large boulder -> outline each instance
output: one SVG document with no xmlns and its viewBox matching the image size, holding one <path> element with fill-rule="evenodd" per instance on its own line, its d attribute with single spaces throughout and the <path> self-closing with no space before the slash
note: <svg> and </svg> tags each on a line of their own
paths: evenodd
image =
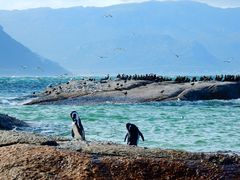
<svg viewBox="0 0 240 180">
<path fill-rule="evenodd" d="M 28 127 L 29 125 L 25 122 L 17 119 L 13 117 L 7 116 L 9 115 L 0 114 L 0 130 L 11 130 L 15 128 L 17 128 Z"/>
<path fill-rule="evenodd" d="M 180 99 L 183 100 L 191 101 L 200 100 L 208 100 L 217 99 L 224 100 L 235 99 L 240 98 L 240 83 L 238 82 L 221 82 L 217 83 L 211 84 L 204 83 L 194 86 L 191 88 L 186 89 L 176 97 Z"/>
</svg>

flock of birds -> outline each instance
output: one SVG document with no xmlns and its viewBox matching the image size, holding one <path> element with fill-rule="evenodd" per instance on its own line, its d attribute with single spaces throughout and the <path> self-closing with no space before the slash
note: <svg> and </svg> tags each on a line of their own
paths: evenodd
<svg viewBox="0 0 240 180">
<path fill-rule="evenodd" d="M 22 65 L 21 64 L 20 69 L 25 71 L 28 70 L 38 70 L 40 72 L 44 72 L 44 68 L 43 68 L 39 66 L 33 67 L 33 68 L 26 65 Z"/>
<path fill-rule="evenodd" d="M 40 67 L 41 66 L 34 67 L 30 67 L 26 65 L 21 65 L 20 68 L 21 70 L 26 71 L 30 69 L 32 70 L 36 70 L 40 72 L 44 72 L 44 68 Z M 171 50 L 170 51 L 177 60 L 183 59 L 184 55 L 180 53 L 177 53 Z M 222 61 L 225 63 L 232 63 L 233 60 L 234 62 L 234 57 L 229 57 Z M 113 49 L 114 51 L 118 52 L 122 52 L 126 50 L 125 48 L 121 47 L 117 47 Z M 99 55 L 98 58 L 102 60 L 106 59 L 110 59 L 111 57 L 104 55 Z M 112 18 L 110 19 L 114 18 L 113 14 L 109 13 L 102 16 L 105 18 Z M 133 33 L 134 35 L 137 33 Z"/>
<path fill-rule="evenodd" d="M 201 81 L 214 81 L 212 80 L 219 81 L 224 81 L 235 82 L 239 82 L 240 80 L 240 75 L 225 75 L 207 76 L 202 76 L 198 77 L 194 76 L 193 77 L 187 76 L 178 76 L 174 78 L 167 77 L 163 76 L 159 76 L 155 74 L 150 74 L 140 75 L 136 74 L 134 75 L 118 74 L 117 77 L 118 79 L 126 81 L 129 80 L 144 80 L 158 82 L 175 81 L 173 82 L 180 83 L 194 82 Z"/>
</svg>

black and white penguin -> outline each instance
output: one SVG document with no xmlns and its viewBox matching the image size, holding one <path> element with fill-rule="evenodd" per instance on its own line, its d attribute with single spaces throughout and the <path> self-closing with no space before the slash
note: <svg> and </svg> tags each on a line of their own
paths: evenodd
<svg viewBox="0 0 240 180">
<path fill-rule="evenodd" d="M 128 132 L 125 137 L 124 142 L 125 142 L 127 138 L 127 144 L 129 145 L 133 145 L 137 146 L 139 138 L 140 135 L 142 139 L 144 142 L 144 137 L 143 135 L 140 131 L 136 125 L 129 123 L 127 123 L 126 126 Z"/>
<path fill-rule="evenodd" d="M 83 127 L 81 123 L 81 120 L 77 112 L 76 111 L 72 111 L 70 115 L 73 121 L 72 133 L 72 137 L 78 139 L 85 141 L 85 132 Z"/>
</svg>

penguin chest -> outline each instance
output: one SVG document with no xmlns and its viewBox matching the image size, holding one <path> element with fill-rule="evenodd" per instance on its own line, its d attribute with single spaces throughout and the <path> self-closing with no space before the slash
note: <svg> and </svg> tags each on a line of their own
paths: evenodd
<svg viewBox="0 0 240 180">
<path fill-rule="evenodd" d="M 74 124 L 72 129 L 74 134 L 74 138 L 79 139 L 81 139 L 81 134 L 80 136 L 79 128 L 75 125 L 77 124 Z"/>
</svg>

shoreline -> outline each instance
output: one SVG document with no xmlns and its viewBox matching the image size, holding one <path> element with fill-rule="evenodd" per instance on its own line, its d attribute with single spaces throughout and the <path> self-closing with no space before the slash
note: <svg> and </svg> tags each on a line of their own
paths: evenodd
<svg viewBox="0 0 240 180">
<path fill-rule="evenodd" d="M 11 126 L 8 128 L 9 125 L 1 126 L 0 135 L 0 177 L 4 177 L 8 179 L 53 179 L 57 178 L 64 179 L 104 179 L 108 178 L 115 179 L 181 179 L 185 178 L 194 179 L 234 179 L 240 177 L 240 154 L 233 152 L 192 152 L 176 150 L 156 148 L 139 147 L 119 144 L 111 142 L 91 141 L 82 141 L 66 138 L 59 136 L 47 136 L 21 131 L 12 130 L 8 131 L 3 129 L 13 129 L 13 126 L 26 126 L 25 122 L 6 115 L 1 115 L 1 123 L 4 124 L 6 120 L 11 122 Z"/>
<path fill-rule="evenodd" d="M 32 178 L 36 179 L 57 178 L 102 178 L 141 179 L 147 178 L 154 179 L 164 178 L 165 179 L 179 179 L 183 178 L 198 179 L 204 179 L 236 178 L 240 177 L 240 156 L 234 153 L 230 154 L 220 153 L 195 153 L 184 151 L 168 150 L 157 148 L 151 148 L 137 147 L 117 144 L 109 142 L 86 142 L 54 137 L 43 136 L 30 133 L 13 131 L 1 131 L 0 144 L 0 176 L 11 178 Z"/>
</svg>

